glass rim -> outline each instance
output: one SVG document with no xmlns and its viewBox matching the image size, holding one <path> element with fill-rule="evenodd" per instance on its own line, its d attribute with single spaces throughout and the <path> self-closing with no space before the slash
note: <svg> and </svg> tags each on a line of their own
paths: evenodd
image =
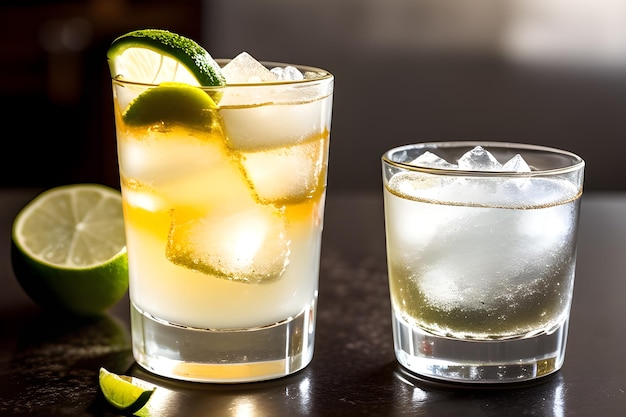
<svg viewBox="0 0 626 417">
<path fill-rule="evenodd" d="M 333 74 L 328 71 L 318 67 L 285 63 L 272 61 L 258 61 L 268 68 L 279 67 L 284 67 L 288 66 L 295 67 L 303 73 L 310 72 L 317 74 L 315 78 L 305 78 L 301 80 L 282 80 L 266 82 L 248 83 L 238 83 L 228 84 L 221 86 L 202 86 L 198 85 L 194 87 L 210 90 L 215 90 L 234 87 L 241 88 L 266 87 L 306 85 L 318 82 L 331 81 L 335 80 Z M 112 82 L 124 85 L 128 85 L 148 87 L 155 87 L 160 84 L 142 82 L 127 80 L 116 77 L 111 77 Z M 221 67 L 233 59 L 221 59 L 214 59 Z"/>
<path fill-rule="evenodd" d="M 535 176 L 558 175 L 577 171 L 585 167 L 585 162 L 581 157 L 572 152 L 548 146 L 511 142 L 489 141 L 436 141 L 432 142 L 420 142 L 398 146 L 385 151 L 382 156 L 382 160 L 385 164 L 403 169 L 409 171 L 441 175 L 472 177 L 530 177 Z M 566 166 L 547 169 L 533 169 L 529 172 L 485 171 L 444 168 L 425 167 L 411 164 L 404 162 L 394 161 L 391 157 L 392 154 L 405 150 L 419 148 L 428 150 L 432 148 L 456 148 L 467 147 L 472 148 L 476 146 L 482 146 L 486 148 L 501 148 L 508 149 L 512 151 L 519 150 L 542 152 L 571 158 L 572 163 Z"/>
</svg>

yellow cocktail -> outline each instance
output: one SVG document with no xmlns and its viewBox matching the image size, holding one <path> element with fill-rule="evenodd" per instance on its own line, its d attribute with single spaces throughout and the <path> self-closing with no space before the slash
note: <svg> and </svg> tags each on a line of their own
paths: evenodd
<svg viewBox="0 0 626 417">
<path fill-rule="evenodd" d="M 201 381 L 232 382 L 273 378 L 291 373 L 309 364 L 312 355 L 332 102 L 333 76 L 321 69 L 298 67 L 301 78 L 240 81 L 239 59 L 221 63 L 225 75 L 235 72 L 236 83 L 208 88 L 176 83 L 149 85 L 113 79 L 114 100 L 120 173 L 129 261 L 134 350 L 138 363 L 152 371 L 170 377 Z M 268 68 L 296 67 L 269 63 Z"/>
</svg>

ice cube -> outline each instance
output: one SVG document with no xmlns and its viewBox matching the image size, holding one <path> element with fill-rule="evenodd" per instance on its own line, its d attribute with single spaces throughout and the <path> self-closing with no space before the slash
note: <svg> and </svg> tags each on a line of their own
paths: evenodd
<svg viewBox="0 0 626 417">
<path fill-rule="evenodd" d="M 256 150 L 282 146 L 299 143 L 330 129 L 330 117 L 332 102 L 330 97 L 300 104 L 280 105 L 267 105 L 244 108 L 239 107 L 231 108 L 223 108 L 219 111 L 223 119 L 230 147 L 239 150 Z M 224 96 L 222 103 L 230 98 Z M 271 99 L 278 99 L 275 95 Z"/>
<path fill-rule="evenodd" d="M 503 164 L 500 171 L 507 172 L 530 172 L 531 170 L 526 162 L 521 155 L 517 154 L 504 164 Z"/>
<path fill-rule="evenodd" d="M 150 185 L 134 179 L 128 179 L 122 176 L 121 180 L 123 186 L 122 191 L 125 201 L 129 206 L 138 208 L 150 212 L 166 211 L 168 208 L 168 204 Z"/>
<path fill-rule="evenodd" d="M 487 309 L 502 302 L 501 294 L 510 294 L 517 278 L 535 261 L 536 257 L 532 257 L 520 259 L 516 254 L 525 243 L 522 239 L 515 239 L 515 235 L 511 233 L 510 223 L 516 221 L 517 213 L 511 210 L 501 210 L 496 213 L 491 209 L 465 209 L 440 206 L 438 215 L 446 219 L 445 227 L 440 227 L 436 239 L 430 239 L 414 262 L 419 271 L 414 271 L 419 278 L 419 285 L 429 302 L 445 310 L 457 308 Z M 493 259 L 502 260 L 502 264 L 497 266 L 494 273 Z"/>
<path fill-rule="evenodd" d="M 275 104 L 288 104 L 309 102 L 327 97 L 332 96 L 332 83 L 275 83 L 278 81 L 295 81 L 312 78 L 328 77 L 328 73 L 307 71 L 303 74 L 297 68 L 289 66 L 278 68 L 268 69 L 248 54 L 243 52 L 221 69 L 230 87 L 223 90 L 223 95 L 219 103 L 221 108 L 232 106 Z M 260 86 L 257 83 L 271 83 L 275 84 Z"/>
<path fill-rule="evenodd" d="M 283 212 L 270 205 L 250 205 L 246 207 L 226 205 L 203 216 L 196 217 L 181 210 L 172 212 L 172 224 L 170 229 L 166 251 L 167 258 L 175 264 L 210 275 L 225 279 L 246 283 L 259 283 L 271 281 L 280 278 L 289 262 L 290 244 L 287 233 L 287 221 Z"/>
<path fill-rule="evenodd" d="M 120 169 L 124 175 L 147 183 L 160 184 L 178 177 L 184 177 L 195 171 L 203 169 L 210 163 L 218 158 L 226 152 L 224 144 L 220 143 L 222 136 L 217 136 L 220 140 L 209 140 L 211 136 L 177 127 L 162 132 L 153 130 L 136 140 L 120 140 Z M 179 163 L 184 160 L 184 164 Z"/>
<path fill-rule="evenodd" d="M 517 300 L 523 299 L 525 293 L 545 291 L 545 282 L 554 279 L 554 271 L 548 265 L 560 266 L 564 256 L 563 249 L 569 247 L 565 240 L 570 237 L 567 208 L 560 207 L 541 210 L 503 210 L 483 208 L 469 209 L 440 206 L 438 216 L 446 219 L 445 227 L 439 227 L 437 238 L 429 240 L 419 253 L 411 259 L 419 286 L 430 303 L 444 309 L 464 308 L 482 310 L 513 308 Z"/>
<path fill-rule="evenodd" d="M 517 154 L 503 165 L 488 151 L 481 146 L 477 146 L 464 154 L 458 161 L 457 165 L 450 163 L 437 155 L 427 151 L 408 163 L 413 165 L 430 168 L 457 169 L 473 171 L 519 172 L 530 172 L 531 169 L 521 155 Z"/>
<path fill-rule="evenodd" d="M 413 160 L 409 162 L 409 164 L 429 168 L 436 168 L 447 169 L 456 168 L 457 166 L 448 162 L 430 151 L 427 151 L 422 154 Z"/>
<path fill-rule="evenodd" d="M 321 187 L 320 178 L 326 159 L 325 145 L 327 141 L 315 140 L 301 144 L 267 151 L 244 153 L 242 157 L 242 164 L 249 179 L 260 201 L 278 203 L 292 202 L 305 199 L 312 196 Z"/>
<path fill-rule="evenodd" d="M 222 73 L 226 79 L 227 84 L 238 84 L 257 83 L 275 81 L 278 77 L 249 54 L 243 51 L 222 68 Z"/>
<path fill-rule="evenodd" d="M 292 66 L 288 66 L 284 67 L 276 67 L 271 69 L 271 72 L 276 75 L 277 80 L 284 81 L 298 81 L 304 79 L 304 75 L 296 68 Z"/>
<path fill-rule="evenodd" d="M 154 190 L 170 207 L 183 206 L 210 207 L 219 203 L 226 199 L 253 202 L 254 195 L 244 174 L 238 154 L 227 148 L 223 136 L 210 132 L 205 135 L 198 132 L 191 132 L 181 128 L 176 128 L 166 132 L 151 132 L 139 140 L 123 140 L 119 141 L 120 153 L 120 171 L 127 182 L 131 181 Z"/>
<path fill-rule="evenodd" d="M 465 153 L 458 161 L 458 167 L 463 170 L 478 171 L 500 171 L 502 166 L 492 154 L 480 146 L 476 146 L 471 150 Z"/>
</svg>

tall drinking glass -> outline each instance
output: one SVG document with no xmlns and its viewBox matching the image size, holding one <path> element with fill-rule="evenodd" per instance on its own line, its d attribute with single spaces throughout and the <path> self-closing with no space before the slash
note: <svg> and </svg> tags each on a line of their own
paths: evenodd
<svg viewBox="0 0 626 417">
<path fill-rule="evenodd" d="M 565 151 L 532 145 L 488 142 L 441 142 L 409 145 L 387 151 L 382 157 L 388 269 L 395 353 L 400 364 L 418 375 L 448 381 L 480 383 L 496 383 L 530 380 L 556 372 L 563 364 L 574 283 L 579 202 L 582 194 L 584 162 L 580 157 Z"/>
<path fill-rule="evenodd" d="M 172 85 L 172 95 L 162 85 L 158 93 L 146 94 L 158 86 L 112 80 L 120 176 L 130 272 L 131 324 L 134 356 L 139 365 L 156 374 L 183 380 L 226 383 L 263 380 L 281 377 L 300 370 L 313 359 L 320 250 L 323 221 L 334 76 L 321 69 L 293 65 L 305 75 L 303 80 L 207 87 L 181 93 L 180 85 Z M 204 94 L 213 98 L 218 107 L 198 108 Z M 286 66 L 282 64 L 265 63 L 268 68 Z M 148 124 L 132 120 L 151 120 Z M 131 102 L 134 114 L 128 115 Z"/>
</svg>

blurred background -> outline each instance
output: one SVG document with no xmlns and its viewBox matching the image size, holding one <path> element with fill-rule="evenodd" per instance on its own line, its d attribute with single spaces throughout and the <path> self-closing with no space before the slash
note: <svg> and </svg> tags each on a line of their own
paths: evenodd
<svg viewBox="0 0 626 417">
<path fill-rule="evenodd" d="M 587 161 L 585 190 L 626 190 L 626 175 L 617 172 L 626 153 L 626 2 L 622 0 L 268 0 L 261 1 L 238 0 L 169 1 L 165 0 L 85 0 L 63 1 L 5 0 L 0 7 L 0 94 L 3 100 L 0 187 L 45 187 L 78 182 L 97 182 L 118 186 L 111 90 L 105 51 L 116 36 L 134 29 L 153 27 L 168 29 L 198 40 L 215 58 L 230 58 L 245 50 L 258 59 L 313 65 L 329 70 L 336 76 L 331 142 L 329 191 L 381 191 L 380 156 L 387 148 L 412 142 L 451 140 L 489 140 L 523 142 L 563 148 L 577 153 Z"/>
</svg>

